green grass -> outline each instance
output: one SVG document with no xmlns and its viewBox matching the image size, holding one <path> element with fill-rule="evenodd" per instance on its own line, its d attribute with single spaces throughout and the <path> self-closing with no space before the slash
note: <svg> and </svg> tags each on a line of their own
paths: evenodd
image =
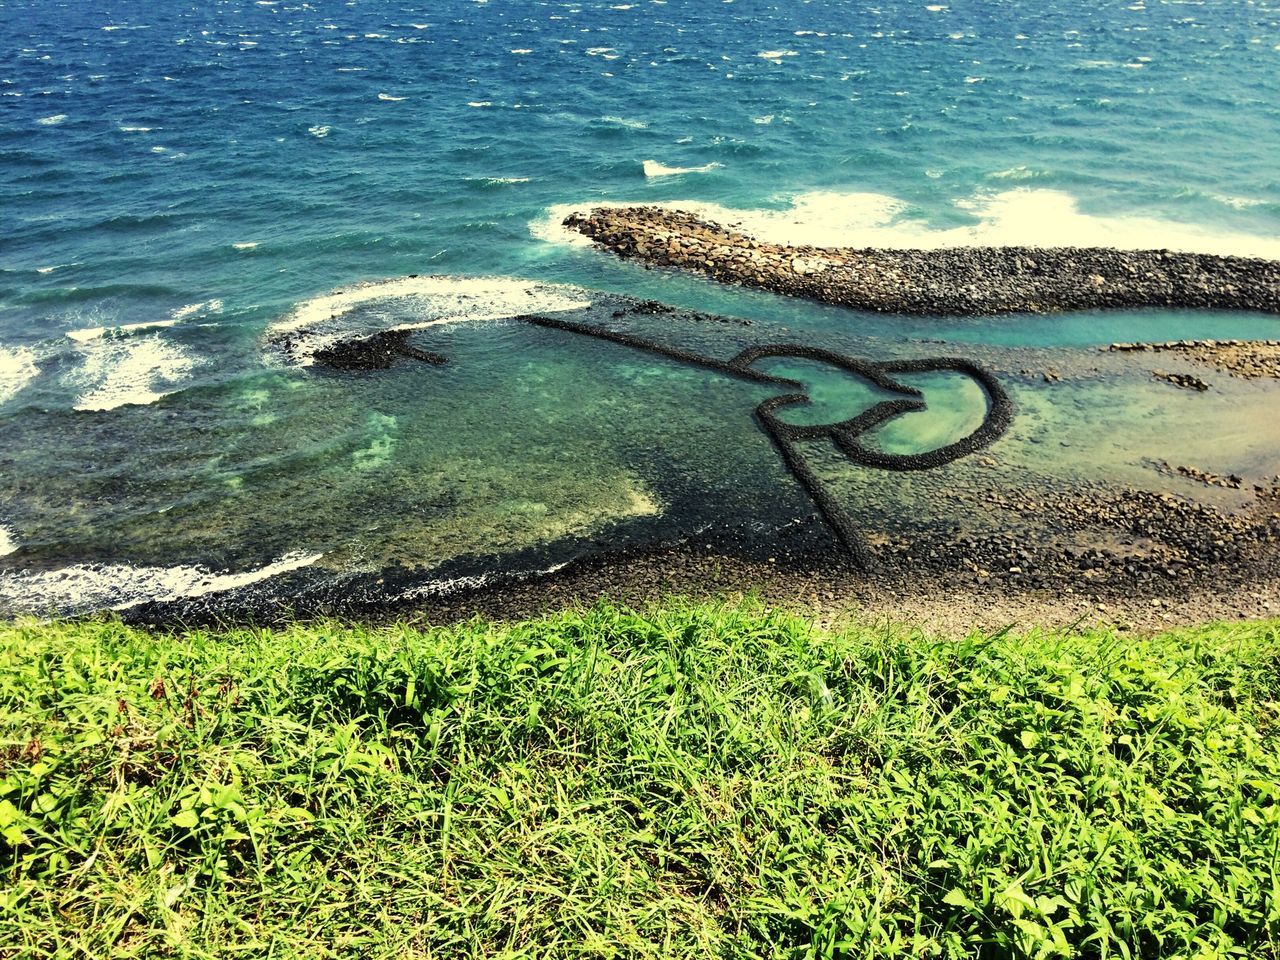
<svg viewBox="0 0 1280 960">
<path fill-rule="evenodd" d="M 751 604 L 725 607 L 673 604 L 640 613 L 605 606 L 505 628 L 482 623 L 436 630 L 315 625 L 270 631 L 153 635 L 110 623 L 0 626 L 0 957 L 899 957 L 1280 957 L 1280 758 L 1276 723 L 1280 684 L 1280 622 L 1233 624 L 1137 638 L 1101 631 L 937 638 L 910 632 L 853 628 L 830 634 Z"/>
</svg>

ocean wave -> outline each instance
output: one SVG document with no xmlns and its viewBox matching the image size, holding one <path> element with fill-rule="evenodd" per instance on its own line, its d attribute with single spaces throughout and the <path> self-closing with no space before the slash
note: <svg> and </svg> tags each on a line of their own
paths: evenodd
<svg viewBox="0 0 1280 960">
<path fill-rule="evenodd" d="M 987 179 L 999 179 L 1017 181 L 1024 181 L 1048 176 L 1048 172 L 1022 165 L 1015 166 L 987 174 Z"/>
<path fill-rule="evenodd" d="M 178 344 L 154 335 L 134 338 L 96 337 L 80 343 L 80 350 L 84 359 L 81 367 L 69 375 L 73 385 L 83 390 L 73 408 L 79 411 L 105 411 L 128 405 L 148 405 L 175 391 L 197 366 L 197 362 Z"/>
<path fill-rule="evenodd" d="M 1214 193 L 1206 194 L 1212 200 L 1236 210 L 1243 210 L 1266 205 L 1267 201 L 1259 199 Z"/>
<path fill-rule="evenodd" d="M 529 182 L 530 177 L 466 177 L 467 182 L 476 184 L 482 187 L 492 187 L 507 186 Z"/>
<path fill-rule="evenodd" d="M 331 130 L 331 126 L 318 124 L 308 127 L 308 133 L 317 138 L 321 139 L 327 137 Z"/>
<path fill-rule="evenodd" d="M 721 167 L 720 163 L 712 162 L 700 166 L 690 167 L 677 167 L 667 166 L 654 160 L 644 160 L 643 165 L 643 171 L 645 176 L 650 178 L 697 173 L 705 173 Z"/>
<path fill-rule="evenodd" d="M 209 300 L 186 305 L 175 309 L 169 314 L 173 320 L 180 320 L 196 314 L 206 314 L 220 311 L 225 304 L 221 299 L 214 298 Z"/>
<path fill-rule="evenodd" d="M 259 243 L 255 241 L 251 242 L 245 241 L 247 242 L 236 242 L 231 244 L 232 248 L 239 251 L 251 250 L 258 247 Z"/>
<path fill-rule="evenodd" d="M 600 118 L 601 121 L 607 123 L 632 129 L 647 129 L 648 123 L 644 121 L 611 115 L 607 115 Z"/>
<path fill-rule="evenodd" d="M 1001 192 L 985 193 L 952 201 L 953 207 L 971 216 L 972 223 L 961 226 L 933 226 L 898 198 L 882 194 L 858 192 L 812 192 L 795 195 L 786 209 L 742 209 L 695 201 L 670 201 L 652 205 L 689 211 L 708 220 L 730 225 L 758 239 L 781 244 L 798 245 L 924 249 L 972 246 L 1101 246 L 1122 249 L 1155 249 L 1280 259 L 1280 238 L 1132 214 L 1096 214 L 1083 212 L 1076 198 L 1059 190 L 1019 187 Z M 556 205 L 529 227 L 535 236 L 552 242 L 578 244 L 587 239 L 559 225 L 570 212 L 582 212 L 603 204 L 589 202 Z"/>
<path fill-rule="evenodd" d="M 64 335 L 69 339 L 81 343 L 86 343 L 109 336 L 124 336 L 141 331 L 174 326 L 179 322 L 176 318 L 171 317 L 163 320 L 147 321 L 116 326 L 109 326 L 103 325 L 70 330 Z"/>
<path fill-rule="evenodd" d="M 40 125 L 48 126 L 57 125 L 63 122 L 67 119 L 68 115 L 64 114 L 58 114 L 38 119 L 36 123 Z"/>
<path fill-rule="evenodd" d="M 555 312 L 578 309 L 591 305 L 580 288 L 507 277 L 419 276 L 364 283 L 298 303 L 292 312 L 267 328 L 268 341 L 287 342 L 291 361 L 303 366 L 310 365 L 316 352 L 342 339 L 389 330 L 413 330 L 454 323 L 500 320 L 527 313 Z M 394 320 L 365 312 L 352 316 L 357 308 L 390 301 L 401 302 Z"/>
<path fill-rule="evenodd" d="M 85 343 L 105 337 L 127 336 L 144 330 L 171 327 L 190 316 L 213 313 L 221 310 L 224 304 L 221 299 L 212 299 L 174 308 L 166 319 L 111 326 L 101 325 L 76 329 L 68 331 L 64 336 L 79 343 Z"/>
<path fill-rule="evenodd" d="M 151 600 L 162 601 L 196 598 L 251 585 L 307 566 L 322 558 L 323 554 L 298 551 L 289 553 L 262 567 L 242 572 L 215 572 L 199 565 L 182 565 L 167 567 L 141 567 L 122 564 L 74 565 L 50 571 L 0 574 L 0 603 L 10 610 L 36 614 L 54 610 L 61 612 L 100 609 L 124 610 Z"/>
<path fill-rule="evenodd" d="M 8 347 L 0 346 L 0 405 L 14 397 L 39 375 L 39 369 L 34 352 L 29 347 Z"/>
<path fill-rule="evenodd" d="M 388 102 L 399 102 L 405 100 L 406 98 L 402 96 L 395 96 L 381 92 L 377 96 L 378 100 Z"/>
</svg>

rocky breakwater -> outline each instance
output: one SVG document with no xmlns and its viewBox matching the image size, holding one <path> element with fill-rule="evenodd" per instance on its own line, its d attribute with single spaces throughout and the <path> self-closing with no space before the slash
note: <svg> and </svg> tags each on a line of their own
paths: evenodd
<svg viewBox="0 0 1280 960">
<path fill-rule="evenodd" d="M 1154 343 L 1113 343 L 1107 349 L 1112 352 L 1168 354 L 1182 357 L 1244 379 L 1280 379 L 1280 340 L 1185 340 Z"/>
<path fill-rule="evenodd" d="M 697 271 L 714 279 L 864 310 L 931 315 L 979 315 L 1098 308 L 1167 307 L 1235 309 L 1280 313 L 1280 261 L 1151 250 L 1062 247 L 967 247 L 932 250 L 791 246 L 774 244 L 678 210 L 649 206 L 595 208 L 587 214 L 573 213 L 563 223 L 621 257 L 653 265 Z"/>
</svg>

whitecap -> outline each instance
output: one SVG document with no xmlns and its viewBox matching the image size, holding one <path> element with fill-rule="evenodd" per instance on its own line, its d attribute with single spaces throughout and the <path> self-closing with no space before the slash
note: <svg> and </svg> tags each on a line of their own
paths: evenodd
<svg viewBox="0 0 1280 960">
<path fill-rule="evenodd" d="M 102 608 L 124 610 L 151 600 L 163 602 L 201 597 L 250 585 L 311 565 L 324 555 L 295 550 L 264 566 L 242 572 L 212 571 L 199 565 L 182 565 L 167 567 L 143 567 L 120 564 L 78 564 L 50 571 L 0 574 L 0 599 L 9 609 L 35 613 Z"/>
<path fill-rule="evenodd" d="M 53 272 L 58 268 L 55 266 L 45 266 L 36 268 L 36 272 L 42 275 L 46 275 Z"/>
<path fill-rule="evenodd" d="M 529 177 L 468 177 L 466 181 L 490 185 L 509 185 L 529 182 Z"/>
<path fill-rule="evenodd" d="M 516 48 L 518 49 L 513 49 L 509 52 L 514 55 L 525 55 L 533 53 L 533 50 L 528 48 Z"/>
<path fill-rule="evenodd" d="M 644 121 L 611 115 L 607 115 L 600 117 L 601 121 L 633 129 L 647 129 L 648 123 Z"/>
<path fill-rule="evenodd" d="M 206 314 L 216 312 L 222 309 L 224 305 L 223 300 L 215 298 L 208 300 L 186 305 L 177 308 L 170 313 L 170 317 L 176 322 L 194 314 Z"/>
<path fill-rule="evenodd" d="M 586 49 L 586 54 L 594 56 L 601 56 L 615 52 L 615 48 L 609 47 L 594 47 Z"/>
<path fill-rule="evenodd" d="M 1230 207 L 1236 210 L 1243 210 L 1259 206 L 1265 205 L 1267 201 L 1258 199 L 1212 193 L 1207 195 L 1214 201 Z"/>
<path fill-rule="evenodd" d="M 474 108 L 484 108 L 492 106 L 492 101 L 469 101 L 467 105 Z"/>
<path fill-rule="evenodd" d="M 125 133 L 138 133 L 151 132 L 154 128 L 147 126 L 118 125 L 118 131 Z"/>
<path fill-rule="evenodd" d="M 326 138 L 332 128 L 327 125 L 313 125 L 308 128 L 308 133 L 317 138 Z"/>
<path fill-rule="evenodd" d="M 260 244 L 256 242 L 236 242 L 231 244 L 232 248 L 241 251 L 254 249 Z"/>
<path fill-rule="evenodd" d="M 1137 214 L 1096 214 L 1083 212 L 1076 198 L 1059 190 L 1020 187 L 996 193 L 986 192 L 952 201 L 953 210 L 938 213 L 950 220 L 957 209 L 971 216 L 970 225 L 935 227 L 917 214 L 909 216 L 906 203 L 892 196 L 861 192 L 815 192 L 793 195 L 786 209 L 739 209 L 690 200 L 647 204 L 688 211 L 704 219 L 729 225 L 760 240 L 789 245 L 930 249 L 971 246 L 1098 246 L 1122 249 L 1156 249 L 1280 259 L 1280 238 L 1227 230 Z M 588 239 L 560 224 L 567 215 L 605 205 L 590 202 L 556 205 L 529 227 L 536 237 L 553 242 L 579 244 Z"/>
<path fill-rule="evenodd" d="M 268 329 L 268 341 L 287 341 L 291 360 L 303 366 L 311 364 L 315 352 L 343 339 L 390 329 L 413 330 L 454 323 L 501 320 L 527 313 L 559 312 L 591 306 L 585 292 L 576 287 L 505 277 L 422 276 L 397 278 L 361 284 L 304 301 Z M 356 308 L 389 301 L 399 301 L 395 323 L 366 310 L 354 315 Z"/>
<path fill-rule="evenodd" d="M 129 338 L 99 336 L 80 342 L 84 361 L 82 367 L 71 374 L 72 383 L 84 389 L 73 407 L 79 411 L 105 411 L 128 405 L 148 405 L 175 391 L 198 365 L 179 345 L 155 335 Z M 156 326 L 171 325 L 172 321 L 160 321 Z"/>
<path fill-rule="evenodd" d="M 10 347 L 0 346 L 0 404 L 5 403 L 16 395 L 38 376 L 40 368 L 36 365 L 34 352 L 29 347 Z"/>
<path fill-rule="evenodd" d="M 1017 165 L 1006 169 L 987 174 L 987 179 L 998 179 L 1018 181 L 1023 181 L 1045 176 L 1045 172 L 1023 165 Z"/>
<path fill-rule="evenodd" d="M 66 120 L 68 115 L 64 114 L 58 114 L 38 119 L 36 122 L 41 125 L 50 126 L 59 124 Z"/>
<path fill-rule="evenodd" d="M 378 97 L 379 101 L 394 102 L 399 102 L 404 100 L 407 98 L 400 96 L 395 96 L 385 93 L 379 92 Z"/>
<path fill-rule="evenodd" d="M 643 171 L 645 176 L 650 178 L 657 177 L 709 172 L 720 167 L 719 163 L 713 162 L 694 167 L 673 167 L 665 165 L 653 160 L 644 160 L 643 165 Z"/>
<path fill-rule="evenodd" d="M 767 50 L 758 52 L 756 56 L 762 59 L 778 62 L 784 57 L 790 57 L 798 55 L 795 51 L 787 50 Z"/>
<path fill-rule="evenodd" d="M 80 343 L 85 343 L 102 338 L 107 335 L 116 336 L 124 336 L 144 330 L 170 327 L 176 325 L 180 320 L 172 316 L 168 319 L 152 321 L 146 321 L 116 326 L 99 326 L 76 329 L 69 331 L 65 334 L 67 338 Z"/>
<path fill-rule="evenodd" d="M 772 123 L 775 119 L 775 115 L 765 115 L 753 118 L 753 123 L 760 125 L 767 125 Z"/>
</svg>

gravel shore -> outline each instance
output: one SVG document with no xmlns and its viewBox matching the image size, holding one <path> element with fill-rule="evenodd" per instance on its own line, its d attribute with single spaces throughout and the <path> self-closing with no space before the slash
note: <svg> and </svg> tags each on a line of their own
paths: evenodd
<svg viewBox="0 0 1280 960">
<path fill-rule="evenodd" d="M 1280 261 L 1183 253 L 1161 250 L 1118 250 L 1109 248 L 1039 247 L 954 248 L 935 250 L 829 248 L 772 244 L 680 211 L 650 206 L 594 208 L 587 214 L 572 214 L 563 223 L 619 256 L 652 265 L 692 270 L 722 282 L 762 288 L 781 294 L 866 310 L 927 315 L 979 315 L 1005 313 L 1042 313 L 1077 309 L 1157 306 L 1248 310 L 1280 313 Z"/>
</svg>

